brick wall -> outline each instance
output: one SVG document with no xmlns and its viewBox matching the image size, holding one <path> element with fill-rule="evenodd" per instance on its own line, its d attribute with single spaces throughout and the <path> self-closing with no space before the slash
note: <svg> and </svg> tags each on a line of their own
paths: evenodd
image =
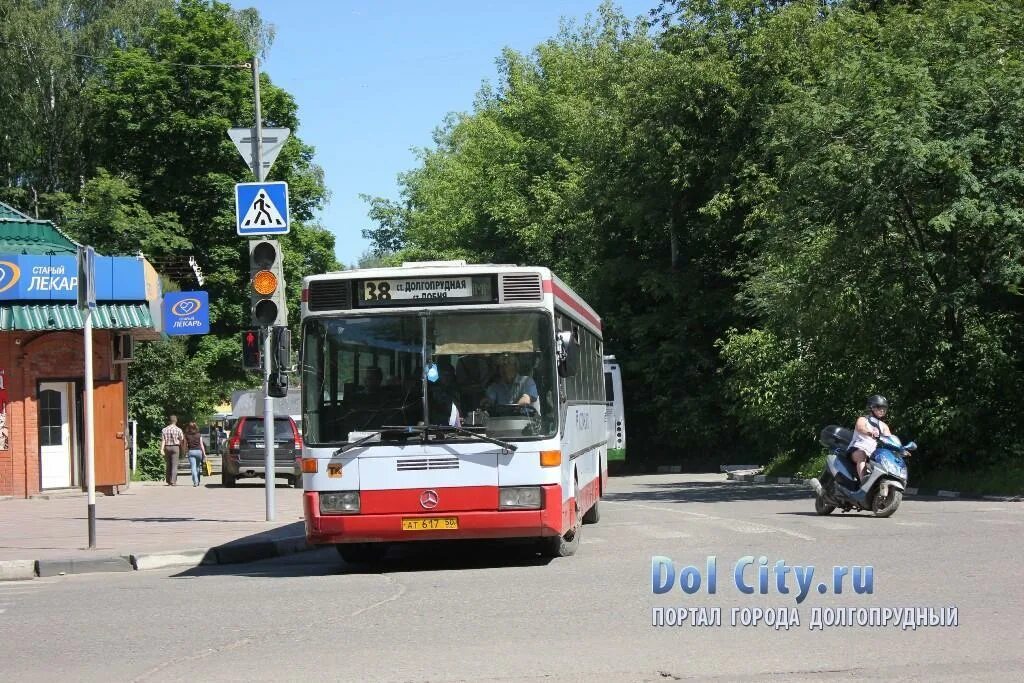
<svg viewBox="0 0 1024 683">
<path fill-rule="evenodd" d="M 79 331 L 34 334 L 24 333 L 0 333 L 0 368 L 5 370 L 9 403 L 7 410 L 7 418 L 10 435 L 10 450 L 0 453 L 0 495 L 27 497 L 40 491 L 37 390 L 38 381 L 53 380 L 82 381 L 84 374 L 83 334 Z M 96 330 L 93 337 L 93 367 L 95 380 L 113 379 L 112 348 L 112 333 L 105 330 Z"/>
<path fill-rule="evenodd" d="M 7 451 L 0 451 L 0 495 L 15 495 L 14 464 L 15 446 L 13 442 L 14 431 L 10 428 L 14 406 L 10 404 L 7 408 L 7 416 L 8 432 L 12 437 Z M 0 367 L 4 372 L 4 381 L 9 401 L 17 395 L 12 392 L 11 383 L 14 375 L 17 374 L 10 350 L 14 345 L 11 335 L 0 333 Z"/>
</svg>

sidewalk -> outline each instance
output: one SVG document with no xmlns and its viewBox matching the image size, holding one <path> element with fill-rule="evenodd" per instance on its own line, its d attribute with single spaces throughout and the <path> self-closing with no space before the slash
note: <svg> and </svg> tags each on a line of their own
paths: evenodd
<svg viewBox="0 0 1024 683">
<path fill-rule="evenodd" d="M 123 493 L 116 496 L 96 496 L 96 549 L 88 550 L 87 495 L 76 494 L 44 500 L 0 500 L 0 578 L 30 578 L 4 575 L 4 565 L 8 574 L 32 562 L 40 576 L 62 573 L 81 571 L 120 571 L 177 564 L 246 561 L 305 549 L 301 502 L 302 490 L 288 487 L 280 479 L 275 490 L 275 522 L 267 522 L 263 480 L 242 480 L 235 489 L 222 488 L 219 476 L 204 477 L 200 487 L 193 487 L 188 476 L 178 476 L 178 485 L 172 488 L 161 483 L 135 482 Z M 166 555 L 165 565 L 157 558 L 147 558 L 154 555 Z"/>
</svg>

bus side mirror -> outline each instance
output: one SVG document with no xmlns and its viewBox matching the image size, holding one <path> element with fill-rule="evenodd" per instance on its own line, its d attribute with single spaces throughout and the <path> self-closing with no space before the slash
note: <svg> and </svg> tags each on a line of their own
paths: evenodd
<svg viewBox="0 0 1024 683">
<path fill-rule="evenodd" d="M 573 341 L 571 332 L 560 332 L 557 336 L 557 347 L 558 373 L 560 377 L 569 377 L 577 374 L 579 367 L 579 347 L 577 343 Z"/>
<path fill-rule="evenodd" d="M 291 332 L 287 326 L 273 326 L 272 331 L 272 362 L 268 391 L 269 395 L 276 398 L 283 398 L 287 396 L 288 390 L 288 374 L 290 370 L 291 358 Z"/>
<path fill-rule="evenodd" d="M 274 362 L 272 369 L 282 372 L 288 372 L 291 367 L 291 334 L 290 329 L 284 326 L 274 326 L 272 333 L 272 352 L 274 355 Z"/>
</svg>

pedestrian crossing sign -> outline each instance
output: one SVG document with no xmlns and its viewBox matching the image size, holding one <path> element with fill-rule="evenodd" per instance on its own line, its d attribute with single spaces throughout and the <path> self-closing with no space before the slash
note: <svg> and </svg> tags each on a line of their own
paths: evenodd
<svg viewBox="0 0 1024 683">
<path fill-rule="evenodd" d="M 235 185 L 236 213 L 236 233 L 241 236 L 253 236 L 277 234 L 287 234 L 290 228 L 288 208 L 288 188 L 286 182 L 261 182 L 257 183 L 239 183 Z"/>
</svg>

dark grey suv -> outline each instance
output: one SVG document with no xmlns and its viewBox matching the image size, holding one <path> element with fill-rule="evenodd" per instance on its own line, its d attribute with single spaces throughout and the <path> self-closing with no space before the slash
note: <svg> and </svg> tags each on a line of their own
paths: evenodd
<svg viewBox="0 0 1024 683">
<path fill-rule="evenodd" d="M 228 440 L 227 452 L 222 463 L 222 482 L 225 487 L 233 487 L 239 478 L 265 477 L 265 440 L 264 421 L 263 417 L 247 416 L 238 419 Z M 296 475 L 297 470 L 296 463 L 301 456 L 302 440 L 294 420 L 286 415 L 274 418 L 275 468 L 275 476 L 287 478 L 297 488 L 301 487 L 301 476 Z"/>
</svg>

